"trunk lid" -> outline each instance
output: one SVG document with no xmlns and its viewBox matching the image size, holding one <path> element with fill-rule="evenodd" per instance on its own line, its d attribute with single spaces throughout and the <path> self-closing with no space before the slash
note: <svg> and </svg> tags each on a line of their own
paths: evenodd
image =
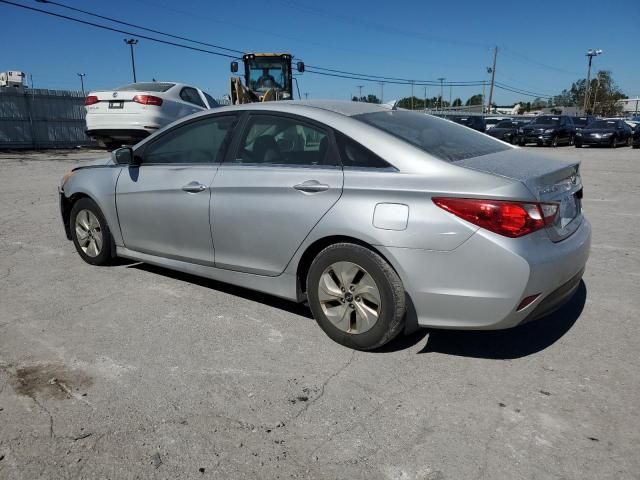
<svg viewBox="0 0 640 480">
<path fill-rule="evenodd" d="M 578 161 L 566 161 L 553 159 L 517 148 L 488 155 L 461 160 L 455 163 L 456 165 L 508 178 L 522 182 L 539 202 L 557 203 L 559 207 L 555 222 L 547 227 L 547 231 L 552 241 L 556 242 L 568 237 L 578 228 L 582 220 L 581 202 L 582 198 L 582 185 Z"/>
<path fill-rule="evenodd" d="M 122 91 L 114 90 L 109 91 L 90 92 L 88 96 L 94 96 L 98 98 L 98 102 L 91 105 L 86 105 L 87 113 L 111 114 L 134 113 L 142 113 L 145 109 L 146 105 L 141 104 L 133 101 L 133 98 L 137 95 L 150 95 L 159 96 L 157 92 Z"/>
</svg>

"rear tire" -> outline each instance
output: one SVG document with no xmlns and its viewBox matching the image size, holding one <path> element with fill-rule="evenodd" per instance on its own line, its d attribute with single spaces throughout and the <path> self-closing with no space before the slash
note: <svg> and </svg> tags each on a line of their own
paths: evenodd
<svg viewBox="0 0 640 480">
<path fill-rule="evenodd" d="M 610 143 L 609 147 L 615 149 L 617 146 L 616 138 L 614 137 L 612 137 L 610 141 Z"/>
<path fill-rule="evenodd" d="M 81 258 L 86 262 L 92 265 L 109 265 L 112 261 L 113 239 L 106 221 L 101 211 L 95 202 L 88 198 L 82 198 L 73 204 L 70 215 L 70 230 L 73 242 L 76 249 Z"/>
<path fill-rule="evenodd" d="M 340 243 L 329 246 L 319 253 L 312 263 L 307 276 L 307 297 L 312 313 L 318 324 L 327 335 L 336 342 L 347 347 L 359 350 L 372 350 L 389 342 L 403 330 L 405 314 L 405 292 L 399 276 L 380 255 L 360 245 L 348 243 Z"/>
</svg>

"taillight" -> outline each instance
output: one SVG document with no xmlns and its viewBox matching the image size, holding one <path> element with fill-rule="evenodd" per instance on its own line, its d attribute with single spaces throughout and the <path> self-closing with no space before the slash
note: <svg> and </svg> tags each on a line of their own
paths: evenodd
<svg viewBox="0 0 640 480">
<path fill-rule="evenodd" d="M 98 97 L 90 95 L 85 98 L 85 103 L 84 101 L 85 106 L 92 105 L 98 103 L 99 101 Z"/>
<path fill-rule="evenodd" d="M 162 98 L 154 96 L 148 95 L 135 95 L 132 100 L 135 102 L 145 105 L 150 105 L 161 106 L 163 102 Z"/>
<path fill-rule="evenodd" d="M 435 197 L 432 201 L 439 207 L 478 226 L 507 237 L 514 238 L 526 235 L 542 228 L 546 225 L 552 224 L 558 211 L 558 204 L 550 203 L 519 202 L 513 201 L 476 199 L 469 198 Z"/>
</svg>

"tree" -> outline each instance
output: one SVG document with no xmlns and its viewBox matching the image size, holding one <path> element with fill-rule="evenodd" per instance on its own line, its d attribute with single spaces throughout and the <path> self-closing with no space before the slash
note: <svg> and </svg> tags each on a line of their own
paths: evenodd
<svg viewBox="0 0 640 480">
<path fill-rule="evenodd" d="M 481 105 L 482 105 L 483 100 L 483 96 L 480 94 L 475 94 L 468 99 L 465 104 L 466 106 Z"/>
<path fill-rule="evenodd" d="M 452 105 L 453 107 L 457 107 L 462 106 L 462 100 L 460 98 L 456 98 L 453 102 Z"/>
<path fill-rule="evenodd" d="M 601 70 L 590 80 L 589 95 L 587 107 L 587 111 L 591 113 L 606 116 L 618 114 L 621 110 L 621 106 L 618 101 L 627 97 L 619 88 L 613 79 L 611 71 Z M 565 107 L 572 106 L 583 108 L 586 91 L 586 79 L 579 79 L 571 85 L 570 89 L 564 89 L 560 94 L 553 97 L 553 103 L 558 106 L 563 106 Z"/>
</svg>

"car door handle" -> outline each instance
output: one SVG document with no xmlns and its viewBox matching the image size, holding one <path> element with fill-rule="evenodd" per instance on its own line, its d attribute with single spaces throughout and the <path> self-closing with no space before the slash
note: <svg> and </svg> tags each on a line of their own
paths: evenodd
<svg viewBox="0 0 640 480">
<path fill-rule="evenodd" d="M 182 190 L 191 193 L 196 193 L 204 191 L 207 187 L 206 186 L 195 181 L 193 181 L 183 186 L 182 185 Z"/>
<path fill-rule="evenodd" d="M 293 188 L 300 191 L 307 193 L 317 193 L 326 191 L 330 188 L 329 185 L 320 183 L 316 180 L 309 180 L 300 184 L 294 185 Z"/>
</svg>

